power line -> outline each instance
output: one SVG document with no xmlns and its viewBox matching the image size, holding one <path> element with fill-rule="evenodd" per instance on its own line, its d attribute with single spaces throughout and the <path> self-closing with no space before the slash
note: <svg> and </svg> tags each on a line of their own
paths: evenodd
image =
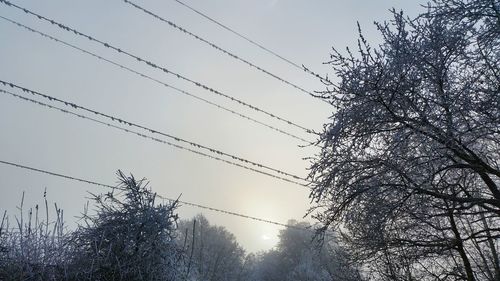
<svg viewBox="0 0 500 281">
<path fill-rule="evenodd" d="M 269 220 L 255 217 L 234 212 L 206 206 L 189 202 L 157 195 L 159 198 L 171 201 L 172 202 L 178 202 L 182 204 L 209 210 L 240 217 L 257 221 L 276 225 L 285 227 L 303 230 L 308 230 L 303 228 L 292 225 L 285 224 Z M 110 185 L 75 177 L 62 174 L 32 167 L 11 162 L 3 160 L 0 160 L 0 163 L 11 166 L 27 170 L 41 173 L 62 178 L 80 182 L 101 187 L 115 189 L 118 187 Z"/>
<path fill-rule="evenodd" d="M 275 172 L 282 175 L 291 177 L 297 180 L 305 180 L 304 178 L 258 163 L 209 147 L 166 133 L 141 125 L 121 119 L 121 118 L 107 114 L 82 106 L 76 104 L 72 102 L 67 101 L 20 86 L 13 83 L 4 81 L 0 79 L 0 83 L 5 86 L 9 86 L 12 88 L 16 88 L 23 91 L 23 92 L 42 97 L 51 101 L 55 101 L 73 109 L 79 109 L 111 120 L 118 123 L 144 130 L 150 133 L 160 135 L 175 140 L 175 141 L 187 144 L 196 148 L 205 150 L 218 155 L 225 156 L 238 161 Z"/>
<path fill-rule="evenodd" d="M 186 151 L 215 160 L 234 166 L 268 176 L 273 178 L 305 187 L 309 187 L 307 185 L 293 180 L 264 171 L 241 164 L 212 155 L 193 149 L 161 139 L 154 137 L 129 129 L 118 126 L 80 114 L 75 113 L 62 108 L 50 105 L 39 101 L 24 97 L 8 91 L 0 89 L 0 93 L 7 94 L 25 101 L 28 101 L 38 105 L 57 110 L 61 112 L 110 127 L 151 140 L 164 144 Z M 133 124 L 117 118 L 112 117 L 114 121 L 129 125 Z M 66 106 L 72 107 L 76 105 L 66 102 Z M 193 142 L 192 146 L 198 147 Z M 176 139 L 176 141 L 180 141 L 180 139 Z"/>
<path fill-rule="evenodd" d="M 51 19 L 36 13 L 5 0 L 0 0 L 0 2 L 10 7 L 13 7 L 22 11 L 36 18 L 47 22 L 59 28 L 69 32 L 73 32 L 74 34 L 85 38 L 89 40 L 100 44 L 119 53 L 125 54 L 125 55 L 154 68 L 188 82 L 198 87 L 217 95 L 238 103 L 251 109 L 301 129 L 309 133 L 313 133 L 313 131 L 286 119 L 252 105 L 248 103 L 227 94 L 225 94 L 206 85 L 191 79 L 185 76 L 158 65 L 146 59 L 140 57 L 122 49 L 101 40 L 88 35 Z"/>
<path fill-rule="evenodd" d="M 247 60 L 242 58 L 235 54 L 201 37 L 178 25 L 171 21 L 166 19 L 139 5 L 131 1 L 127 0 L 122 1 L 141 11 L 155 18 L 184 33 L 200 41 L 221 52 L 229 56 L 246 64 L 251 67 L 256 69 L 296 89 L 312 96 L 316 97 L 314 94 L 291 82 L 274 74 L 267 70 Z"/>
<path fill-rule="evenodd" d="M 174 90 L 178 93 L 182 94 L 216 107 L 220 109 L 257 124 L 264 126 L 277 132 L 307 143 L 312 143 L 305 139 L 296 135 L 278 128 L 235 111 L 186 91 L 166 83 L 143 73 L 135 70 L 116 62 L 84 49 L 60 39 L 42 32 L 10 19 L 2 16 L 0 18 L 17 26 L 39 35 L 45 38 L 47 38 L 63 45 L 79 51 L 119 68 L 159 84 L 168 88 Z"/>
<path fill-rule="evenodd" d="M 272 221 L 251 216 L 241 214 L 233 212 L 210 207 L 178 200 L 180 203 L 192 206 L 209 210 L 223 213 L 235 216 L 237 216 L 262 222 L 290 228 L 302 230 L 307 230 L 309 229 L 302 228 L 292 225 L 285 224 Z M 159 197 L 170 201 L 175 201 L 175 200 L 168 198 L 159 195 Z"/>
<path fill-rule="evenodd" d="M 308 68 L 303 65 L 302 66 L 290 60 L 255 41 L 246 36 L 241 33 L 218 21 L 204 13 L 183 2 L 179 0 L 172 0 L 210 21 L 224 29 L 243 39 L 252 44 L 287 63 L 292 66 L 313 76 L 319 79 L 323 82 L 331 83 L 327 77 L 323 77 L 316 73 L 312 71 Z M 320 98 L 317 94 L 312 96 L 316 98 Z"/>
<path fill-rule="evenodd" d="M 324 78 L 306 68 L 302 64 L 302 66 L 292 61 L 277 53 L 257 42 L 253 40 L 239 32 L 226 25 L 189 5 L 179 0 L 172 0 L 174 1 L 208 20 L 213 23 L 226 30 L 241 38 L 255 46 L 259 48 L 276 57 L 292 66 L 313 76 L 320 79 L 324 79 Z M 318 96 L 313 96 L 316 97 Z"/>
<path fill-rule="evenodd" d="M 33 171 L 50 175 L 67 179 L 71 180 L 85 183 L 98 186 L 110 188 L 116 188 L 113 186 L 109 185 L 100 183 L 93 181 L 83 179 L 65 175 L 63 174 L 48 171 L 19 164 L 6 161 L 0 159 L 0 163 L 20 168 Z"/>
<path fill-rule="evenodd" d="M 303 71 L 303 67 L 296 63 L 282 56 L 260 44 L 251 39 L 244 35 L 225 25 L 202 12 L 183 2 L 178 0 L 172 0 L 201 16 L 230 32 L 252 44 L 269 53 L 275 56 L 296 68 Z"/>
</svg>

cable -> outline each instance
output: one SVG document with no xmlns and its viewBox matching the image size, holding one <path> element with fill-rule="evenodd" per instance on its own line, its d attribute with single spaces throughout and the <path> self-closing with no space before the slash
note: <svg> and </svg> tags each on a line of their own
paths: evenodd
<svg viewBox="0 0 500 281">
<path fill-rule="evenodd" d="M 225 25 L 205 14 L 181 1 L 177 0 L 172 0 L 183 6 L 203 17 L 219 26 L 228 31 L 245 40 L 250 43 L 271 54 L 291 65 L 296 68 L 303 71 L 303 67 L 289 60 L 269 49 L 249 38 L 234 30 L 226 25 Z"/>
<path fill-rule="evenodd" d="M 277 179 L 305 187 L 309 187 L 307 185 L 290 179 L 279 176 L 254 168 L 225 159 L 202 152 L 181 145 L 175 144 L 171 142 L 147 135 L 133 130 L 128 129 L 105 122 L 83 115 L 79 114 L 54 106 L 35 100 L 21 96 L 11 92 L 1 89 L 0 88 L 0 93 L 7 94 L 18 98 L 22 100 L 31 102 L 36 104 L 42 106 L 52 109 L 87 120 L 91 121 L 126 132 L 132 134 L 177 148 L 186 151 L 215 160 L 234 166 L 268 176 Z M 68 106 L 74 107 L 74 104 L 67 103 L 67 107 Z M 124 123 L 126 121 L 120 120 L 120 123 Z M 117 117 L 114 121 L 118 122 Z M 127 122 L 124 124 L 133 124 Z"/>
<path fill-rule="evenodd" d="M 305 180 L 305 179 L 295 175 L 258 163 L 212 148 L 168 134 L 148 127 L 124 120 L 120 118 L 78 105 L 72 102 L 67 101 L 45 94 L 19 86 L 10 82 L 7 82 L 0 79 L 0 83 L 5 86 L 9 86 L 12 88 L 16 88 L 23 91 L 23 92 L 42 97 L 51 101 L 55 101 L 75 109 L 79 109 L 111 120 L 111 121 L 141 129 L 153 134 L 157 134 L 189 145 L 197 148 L 206 150 L 212 153 L 228 157 L 246 164 L 250 164 L 259 168 L 264 168 L 270 170 L 279 174 L 291 177 L 297 180 Z"/>
<path fill-rule="evenodd" d="M 181 1 L 177 0 L 172 0 L 201 16 L 214 23 L 224 29 L 243 39 L 252 44 L 287 63 L 294 67 L 311 75 L 319 79 L 323 82 L 331 82 L 327 78 L 323 77 L 316 73 L 312 71 L 303 65 L 302 66 L 284 57 L 244 35 L 225 25 L 209 16 Z M 317 94 L 312 96 L 316 98 L 320 98 Z"/>
<path fill-rule="evenodd" d="M 312 143 L 296 135 L 283 130 L 245 115 L 198 96 L 176 87 L 170 85 L 164 82 L 145 74 L 113 61 L 69 43 L 47 34 L 22 24 L 16 21 L 0 16 L 0 18 L 17 26 L 66 46 L 74 49 L 110 64 L 124 70 L 159 84 L 168 88 L 174 90 L 178 93 L 182 94 L 216 107 L 222 110 L 238 116 L 245 119 L 273 130 L 280 133 L 304 142 L 310 144 Z"/>
<path fill-rule="evenodd" d="M 83 179 L 65 175 L 58 173 L 48 171 L 31 167 L 26 166 L 19 164 L 6 161 L 0 159 L 0 163 L 13 166 L 16 167 L 25 169 L 42 173 L 50 175 L 67 179 L 85 183 L 98 186 L 110 188 L 116 188 L 113 186 Z"/>
<path fill-rule="evenodd" d="M 284 181 L 306 187 L 308 187 L 307 185 L 285 178 L 271 174 L 267 172 L 263 171 L 234 162 L 211 155 L 186 147 L 169 142 L 164 140 L 149 136 L 139 132 L 128 129 L 105 122 L 89 117 L 79 114 L 54 106 L 28 98 L 24 97 L 8 91 L 0 89 L 0 93 L 8 94 L 12 96 L 16 97 L 22 100 L 27 101 L 46 107 L 60 111 L 64 113 L 101 124 L 110 127 L 129 133 L 137 135 L 141 137 L 172 146 L 177 148 L 183 150 L 219 161 L 235 166 L 259 173 L 265 175 Z M 114 121 L 120 122 L 116 117 Z M 120 123 L 126 122 L 122 119 Z M 68 103 L 67 106 L 74 106 Z M 125 124 L 133 124 L 128 122 Z"/>
<path fill-rule="evenodd" d="M 180 74 L 172 71 L 162 66 L 160 66 L 150 61 L 135 55 L 122 49 L 88 35 L 77 30 L 62 24 L 51 19 L 14 4 L 6 0 L 0 0 L 0 2 L 10 7 L 13 7 L 37 18 L 37 19 L 45 21 L 59 28 L 69 32 L 73 32 L 74 34 L 85 38 L 89 40 L 100 44 L 107 48 L 126 55 L 151 67 L 162 71 L 163 72 L 174 76 L 212 93 L 231 100 L 231 101 L 236 102 L 251 109 L 267 115 L 271 117 L 301 129 L 312 135 L 313 131 L 281 117 L 259 108 L 241 100 L 214 89 Z"/>
<path fill-rule="evenodd" d="M 128 4 L 137 9 L 155 18 L 184 33 L 200 41 L 221 52 L 229 56 L 246 64 L 251 67 L 256 69 L 290 86 L 314 97 L 315 95 L 299 86 L 272 73 L 258 66 L 253 63 L 248 61 L 221 47 L 193 33 L 169 20 L 165 19 L 160 16 L 129 0 L 122 0 L 123 2 Z"/>
<path fill-rule="evenodd" d="M 171 201 L 172 202 L 179 202 L 179 203 L 196 207 L 213 211 L 240 217 L 253 220 L 285 227 L 303 230 L 308 230 L 306 229 L 295 226 L 272 221 L 242 214 L 238 213 L 215 208 L 202 205 L 179 200 L 157 195 L 159 198 Z M 86 183 L 92 185 L 114 189 L 118 187 L 110 185 L 75 177 L 62 174 L 40 169 L 27 166 L 16 163 L 0 160 L 0 163 L 7 165 L 32 171 L 63 178 L 75 181 Z"/>
<path fill-rule="evenodd" d="M 284 224 L 268 220 L 255 217 L 241 214 L 233 212 L 210 207 L 178 200 L 180 203 L 200 208 L 232 215 L 254 220 L 266 223 L 272 224 L 289 228 L 297 229 L 302 230 L 307 230 L 309 229 L 302 228 L 292 225 Z M 176 202 L 175 201 L 174 199 L 167 198 L 160 195 L 158 197 L 162 199 L 168 200 L 172 202 Z"/>
</svg>

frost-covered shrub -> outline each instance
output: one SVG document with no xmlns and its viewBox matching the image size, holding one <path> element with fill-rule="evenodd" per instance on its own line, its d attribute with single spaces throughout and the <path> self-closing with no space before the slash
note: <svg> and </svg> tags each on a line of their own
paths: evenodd
<svg viewBox="0 0 500 281">
<path fill-rule="evenodd" d="M 118 175 L 121 183 L 117 189 L 103 195 L 95 195 L 93 199 L 97 208 L 95 215 L 84 215 L 85 225 L 80 227 L 74 234 L 74 244 L 78 251 L 74 262 L 76 278 L 80 280 L 99 280 L 103 281 L 120 280 L 175 280 L 178 274 L 177 265 L 182 255 L 174 241 L 174 231 L 176 227 L 177 216 L 174 212 L 177 207 L 177 203 L 155 205 L 156 196 L 142 179 L 138 181 L 132 176 L 126 176 L 119 171 Z"/>
<path fill-rule="evenodd" d="M 14 227 L 10 227 L 9 220 L 5 211 L 0 226 L 0 280 L 68 280 L 69 276 L 67 273 L 68 266 L 72 256 L 72 250 L 69 240 L 69 235 L 64 232 L 63 212 L 55 206 L 56 217 L 54 221 L 50 223 L 49 214 L 49 209 L 45 195 L 45 211 L 42 216 L 38 205 L 28 210 L 28 215 L 26 219 L 23 208 L 24 202 L 24 194 L 19 209 L 19 216 L 15 220 L 16 222 Z"/>
</svg>

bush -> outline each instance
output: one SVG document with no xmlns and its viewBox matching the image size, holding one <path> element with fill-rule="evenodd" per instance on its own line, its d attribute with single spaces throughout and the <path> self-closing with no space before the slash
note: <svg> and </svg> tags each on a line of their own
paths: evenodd
<svg viewBox="0 0 500 281">
<path fill-rule="evenodd" d="M 177 207 L 177 203 L 155 205 L 156 194 L 152 192 L 142 180 L 136 181 L 133 176 L 126 176 L 119 170 L 118 175 L 121 183 L 117 189 L 103 195 L 94 195 L 93 199 L 97 207 L 97 214 L 93 216 L 84 215 L 85 225 L 79 227 L 74 236 L 74 244 L 78 250 L 74 263 L 77 268 L 73 271 L 77 273 L 76 278 L 82 280 L 100 280 L 104 281 L 125 280 L 175 280 L 179 274 L 177 268 L 182 256 L 181 252 L 174 242 L 174 235 L 178 217 L 174 212 Z"/>
</svg>

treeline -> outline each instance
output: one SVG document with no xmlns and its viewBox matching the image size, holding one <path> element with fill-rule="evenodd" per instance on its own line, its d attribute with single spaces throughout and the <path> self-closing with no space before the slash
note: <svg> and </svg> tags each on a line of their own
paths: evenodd
<svg viewBox="0 0 500 281">
<path fill-rule="evenodd" d="M 199 215 L 190 220 L 179 220 L 176 212 L 178 202 L 159 203 L 155 194 L 143 181 L 119 172 L 120 185 L 114 190 L 104 194 L 92 195 L 93 214 L 84 211 L 78 227 L 73 231 L 67 231 L 64 225 L 63 211 L 55 206 L 55 220 L 49 220 L 49 206 L 45 197 L 45 207 L 37 206 L 23 211 L 21 202 L 21 214 L 11 223 L 4 212 L 0 229 L 0 280 L 97 280 L 104 281 L 127 280 L 211 280 L 215 281 L 302 280 L 359 280 L 359 273 L 348 261 L 346 254 L 331 236 L 321 243 L 317 240 L 308 223 L 292 221 L 288 222 L 295 227 L 282 230 L 279 236 L 280 240 L 277 246 L 271 251 L 248 255 L 236 240 L 235 236 L 220 226 L 211 225 L 203 215 Z"/>
<path fill-rule="evenodd" d="M 246 280 L 250 281 L 309 280 L 323 281 L 332 280 L 360 280 L 359 272 L 349 263 L 347 255 L 339 246 L 334 237 L 329 237 L 324 241 L 318 241 L 309 223 L 291 220 L 287 223 L 294 227 L 281 230 L 279 236 L 279 241 L 276 247 L 271 250 L 254 254 L 247 254 L 238 244 L 234 236 L 223 227 L 211 225 L 204 216 L 199 215 L 190 220 L 182 221 L 179 225 L 179 230 L 184 229 L 179 238 L 189 254 L 189 259 L 193 265 L 189 274 L 190 280 Z"/>
</svg>

